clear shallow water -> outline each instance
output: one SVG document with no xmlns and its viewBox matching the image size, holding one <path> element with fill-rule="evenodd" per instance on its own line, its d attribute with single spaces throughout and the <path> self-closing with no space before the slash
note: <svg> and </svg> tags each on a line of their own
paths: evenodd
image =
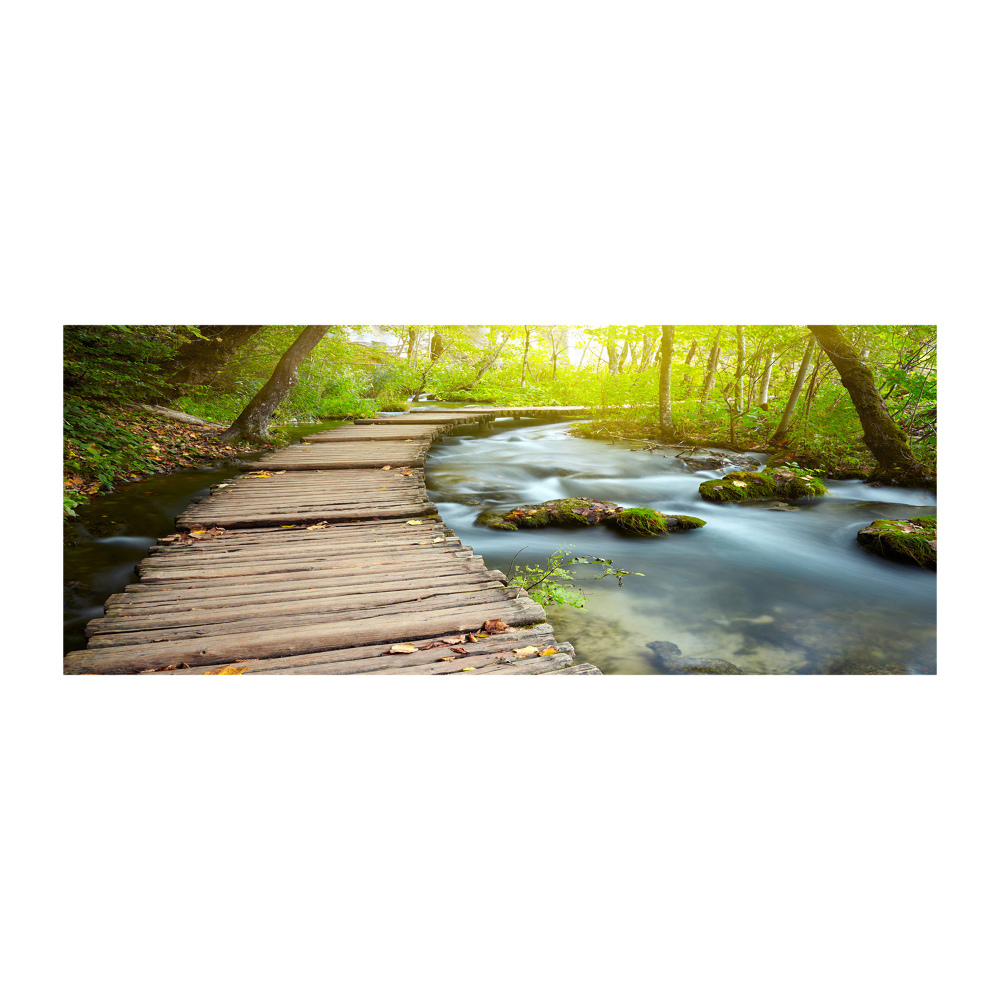
<svg viewBox="0 0 1000 1000">
<path fill-rule="evenodd" d="M 621 589 L 613 579 L 583 584 L 591 599 L 585 609 L 547 608 L 559 638 L 575 644 L 578 655 L 609 673 L 657 673 L 647 642 L 672 641 L 687 656 L 723 658 L 753 673 L 829 673 L 845 667 L 896 666 L 914 673 L 935 673 L 936 575 L 929 571 L 888 562 L 863 550 L 855 541 L 856 532 L 876 518 L 935 514 L 935 496 L 914 490 L 871 487 L 857 481 L 828 481 L 828 497 L 795 503 L 795 512 L 770 511 L 760 505 L 712 505 L 699 499 L 698 482 L 720 476 L 719 472 L 691 472 L 671 453 L 630 451 L 628 446 L 569 437 L 567 424 L 498 419 L 491 430 L 456 430 L 438 441 L 427 463 L 428 492 L 448 524 L 493 567 L 506 571 L 519 548 L 518 563 L 543 563 L 552 551 L 572 544 L 574 553 L 613 558 L 615 566 L 644 573 L 645 577 L 627 577 Z M 630 538 L 604 526 L 568 530 L 553 528 L 500 532 L 473 524 L 483 505 L 494 509 L 576 495 L 632 506 L 647 505 L 670 514 L 695 514 L 708 522 L 704 529 L 652 539 Z"/>
</svg>

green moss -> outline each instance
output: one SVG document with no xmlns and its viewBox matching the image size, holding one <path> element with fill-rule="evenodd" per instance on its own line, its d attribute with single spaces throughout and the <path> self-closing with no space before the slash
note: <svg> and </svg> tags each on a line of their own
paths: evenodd
<svg viewBox="0 0 1000 1000">
<path fill-rule="evenodd" d="M 795 500 L 810 496 L 824 496 L 828 491 L 815 470 L 806 470 L 781 466 L 771 470 L 770 474 L 775 482 L 776 494 L 780 498 L 788 500 Z"/>
<path fill-rule="evenodd" d="M 706 481 L 700 484 L 699 492 L 703 499 L 716 503 L 768 499 L 775 495 L 776 486 L 773 478 L 768 474 L 747 472 L 748 473 L 731 473 L 720 479 Z"/>
<path fill-rule="evenodd" d="M 499 530 L 517 531 L 517 525 L 510 521 L 505 520 L 504 516 L 497 512 L 488 511 L 484 511 L 476 517 L 474 523 Z"/>
<path fill-rule="evenodd" d="M 649 536 L 667 533 L 668 527 L 663 514 L 648 507 L 637 507 L 621 510 L 610 519 L 615 526 L 628 533 Z"/>
<path fill-rule="evenodd" d="M 702 527 L 706 524 L 705 520 L 694 516 L 676 515 L 667 514 L 665 516 L 668 532 L 675 532 L 684 531 Z"/>
<path fill-rule="evenodd" d="M 914 564 L 930 569 L 936 569 L 936 517 L 919 517 L 910 519 L 881 519 L 873 521 L 870 525 L 858 532 L 857 539 L 862 546 L 884 557 L 898 561 Z"/>
</svg>

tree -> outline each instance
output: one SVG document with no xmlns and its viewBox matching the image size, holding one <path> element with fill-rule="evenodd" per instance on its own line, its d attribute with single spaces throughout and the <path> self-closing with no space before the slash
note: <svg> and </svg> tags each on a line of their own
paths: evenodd
<svg viewBox="0 0 1000 1000">
<path fill-rule="evenodd" d="M 758 403 L 765 412 L 768 408 L 768 394 L 771 372 L 775 357 L 775 353 L 771 348 L 766 349 L 765 358 L 758 394 Z"/>
<path fill-rule="evenodd" d="M 865 443 L 877 462 L 878 468 L 870 481 L 925 488 L 935 488 L 934 474 L 912 454 L 905 434 L 892 417 L 869 369 L 838 326 L 810 325 L 809 329 L 836 369 L 853 402 L 863 429 Z"/>
<path fill-rule="evenodd" d="M 784 411 L 777 427 L 771 437 L 769 443 L 776 444 L 782 439 L 789 429 L 794 411 L 808 372 L 815 344 L 811 339 L 807 344 L 799 370 Z"/>
<path fill-rule="evenodd" d="M 659 425 L 661 437 L 667 438 L 673 435 L 673 426 L 671 408 L 671 365 L 675 326 L 662 325 L 660 364 L 658 391 L 659 415 Z"/>
<path fill-rule="evenodd" d="M 199 328 L 200 336 L 192 339 L 182 346 L 175 356 L 164 368 L 171 373 L 166 378 L 173 388 L 171 395 L 175 397 L 183 392 L 182 386 L 193 384 L 209 384 L 224 366 L 242 346 L 262 329 L 261 325 L 231 325 L 227 326 L 203 326 Z"/>
<path fill-rule="evenodd" d="M 720 350 L 721 328 L 717 328 L 716 336 L 709 357 L 704 381 L 702 387 L 702 406 L 707 400 L 710 392 L 714 385 L 719 358 Z"/>
<path fill-rule="evenodd" d="M 320 342 L 331 327 L 327 325 L 316 325 L 305 327 L 294 342 L 284 353 L 278 362 L 271 377 L 238 416 L 231 426 L 218 436 L 223 441 L 238 439 L 263 442 L 268 440 L 268 424 L 275 410 L 296 384 L 299 366 Z"/>
<path fill-rule="evenodd" d="M 530 342 L 530 333 L 526 325 L 524 327 L 524 347 L 522 369 L 520 388 L 524 390 L 526 383 L 526 378 L 528 367 L 528 358 Z"/>
<path fill-rule="evenodd" d="M 735 376 L 735 406 L 737 415 L 744 413 L 744 405 L 743 384 L 745 364 L 745 344 L 744 329 L 742 325 L 736 325 L 737 339 L 737 364 Z"/>
</svg>

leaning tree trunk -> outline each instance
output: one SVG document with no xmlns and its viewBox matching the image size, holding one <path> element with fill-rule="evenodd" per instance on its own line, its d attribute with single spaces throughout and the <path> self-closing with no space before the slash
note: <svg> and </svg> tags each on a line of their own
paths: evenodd
<svg viewBox="0 0 1000 1000">
<path fill-rule="evenodd" d="M 662 325 L 659 380 L 658 392 L 660 437 L 664 439 L 671 437 L 673 433 L 673 425 L 671 409 L 671 364 L 675 326 Z"/>
<path fill-rule="evenodd" d="M 183 392 L 183 386 L 193 384 L 203 385 L 210 383 L 241 346 L 262 329 L 262 325 L 200 326 L 199 330 L 206 339 L 194 339 L 182 347 L 170 364 L 171 372 L 165 380 L 171 385 L 174 398 Z"/>
<path fill-rule="evenodd" d="M 878 468 L 869 481 L 925 488 L 935 488 L 934 474 L 915 457 L 910 449 L 906 435 L 891 416 L 870 371 L 838 326 L 817 326 L 808 327 L 839 373 L 841 382 L 848 391 L 859 417 L 864 433 L 864 442 L 875 458 Z"/>
<path fill-rule="evenodd" d="M 268 381 L 244 409 L 231 426 L 218 436 L 223 441 L 238 439 L 263 442 L 268 440 L 268 423 L 275 410 L 287 396 L 296 383 L 299 366 L 323 338 L 326 332 L 332 328 L 328 325 L 307 326 L 282 356 Z"/>
<path fill-rule="evenodd" d="M 811 340 L 807 345 L 796 379 L 784 411 L 777 427 L 771 437 L 769 443 L 775 445 L 782 439 L 789 429 L 794 411 L 803 387 L 809 368 L 815 344 Z"/>
</svg>

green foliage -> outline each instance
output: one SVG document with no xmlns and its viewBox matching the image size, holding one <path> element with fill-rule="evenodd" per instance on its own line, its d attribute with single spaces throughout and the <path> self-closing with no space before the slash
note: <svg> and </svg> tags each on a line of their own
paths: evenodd
<svg viewBox="0 0 1000 1000">
<path fill-rule="evenodd" d="M 613 518 L 614 523 L 623 530 L 635 534 L 651 536 L 662 534 L 667 531 L 667 525 L 663 514 L 648 507 L 626 508 L 618 513 Z"/>
<path fill-rule="evenodd" d="M 589 598 L 577 584 L 577 579 L 568 567 L 579 565 L 599 565 L 603 567 L 601 575 L 587 579 L 599 580 L 611 576 L 617 578 L 619 586 L 623 585 L 625 575 L 644 575 L 644 574 L 611 567 L 612 560 L 598 557 L 570 556 L 571 546 L 551 553 L 545 565 L 514 566 L 508 581 L 510 586 L 519 586 L 531 593 L 533 599 L 543 605 L 568 605 L 582 609 Z M 555 581 L 573 581 L 569 583 L 560 583 Z"/>
</svg>

